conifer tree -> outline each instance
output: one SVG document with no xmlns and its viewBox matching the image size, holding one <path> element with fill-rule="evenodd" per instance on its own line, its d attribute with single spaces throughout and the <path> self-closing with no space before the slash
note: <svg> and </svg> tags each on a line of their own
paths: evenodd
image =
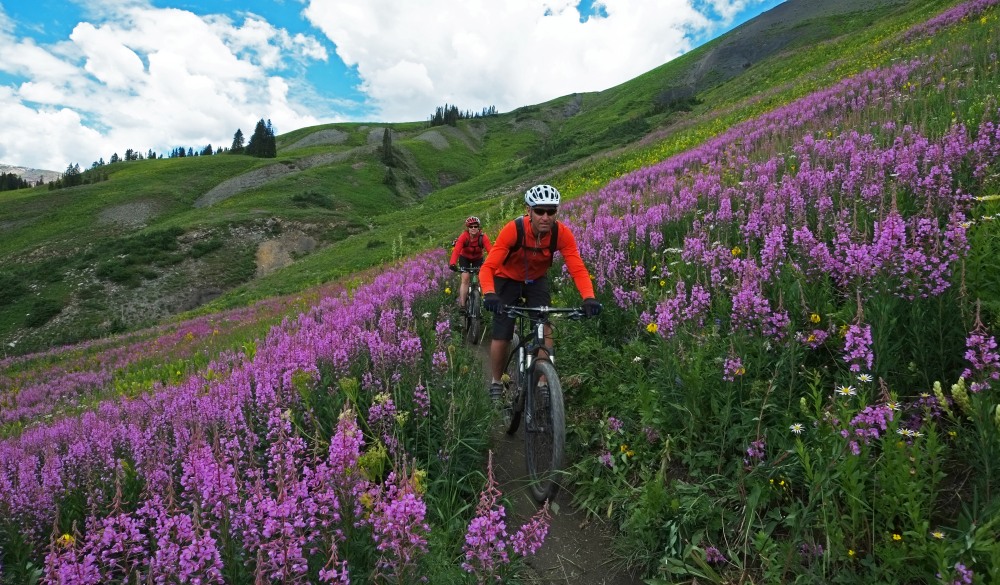
<svg viewBox="0 0 1000 585">
<path fill-rule="evenodd" d="M 230 154 L 243 154 L 245 149 L 244 145 L 245 141 L 244 136 L 241 129 L 237 129 L 234 135 L 232 144 L 229 150 Z"/>
</svg>

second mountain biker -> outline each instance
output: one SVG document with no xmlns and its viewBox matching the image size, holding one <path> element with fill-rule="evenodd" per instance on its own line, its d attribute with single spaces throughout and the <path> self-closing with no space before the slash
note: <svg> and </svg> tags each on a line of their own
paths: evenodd
<svg viewBox="0 0 1000 585">
<path fill-rule="evenodd" d="M 465 229 L 455 241 L 449 264 L 449 268 L 453 271 L 457 271 L 459 266 L 463 268 L 478 267 L 482 265 L 484 253 L 492 251 L 492 244 L 489 238 L 482 232 L 480 219 L 475 216 L 469 216 L 465 222 Z M 464 313 L 470 282 L 470 272 L 463 272 L 461 276 L 461 282 L 458 299 L 459 311 Z"/>
</svg>

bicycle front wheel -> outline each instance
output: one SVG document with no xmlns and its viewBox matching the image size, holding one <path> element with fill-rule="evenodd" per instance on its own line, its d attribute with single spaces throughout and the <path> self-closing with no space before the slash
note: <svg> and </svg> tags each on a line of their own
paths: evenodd
<svg viewBox="0 0 1000 585">
<path fill-rule="evenodd" d="M 466 338 L 469 343 L 474 344 L 478 344 L 483 331 L 483 324 L 481 300 L 481 291 L 476 287 L 469 291 L 469 296 L 467 300 Z"/>
<path fill-rule="evenodd" d="M 563 398 L 560 381 L 553 365 L 548 360 L 538 360 L 533 365 L 531 377 L 531 412 L 525 414 L 525 440 L 527 469 L 531 480 L 530 488 L 535 499 L 540 503 L 554 498 L 559 489 L 564 455 L 565 433 L 565 418 Z M 547 385 L 547 390 L 538 386 L 543 380 Z"/>
<path fill-rule="evenodd" d="M 502 422 L 506 433 L 512 436 L 520 426 L 524 404 L 524 396 L 522 392 L 522 378 L 519 368 L 520 364 L 517 358 L 517 348 L 519 344 L 519 338 L 516 332 L 510 345 L 513 349 L 508 358 L 504 382 L 504 389 L 502 399 Z"/>
</svg>

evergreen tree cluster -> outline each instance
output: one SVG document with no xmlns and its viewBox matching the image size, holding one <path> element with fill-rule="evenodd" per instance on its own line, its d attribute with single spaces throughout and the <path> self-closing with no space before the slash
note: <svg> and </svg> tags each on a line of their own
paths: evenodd
<svg viewBox="0 0 1000 585">
<path fill-rule="evenodd" d="M 28 188 L 34 185 L 23 178 L 20 175 L 13 173 L 0 172 L 0 191 L 15 190 L 23 188 Z"/>
<path fill-rule="evenodd" d="M 211 143 L 197 150 L 192 147 L 175 147 L 167 154 L 167 158 L 177 158 L 199 156 L 210 156 L 216 154 L 245 154 L 261 158 L 275 158 L 277 154 L 276 137 L 271 121 L 262 119 L 257 124 L 255 130 L 248 143 L 244 144 L 244 135 L 239 128 L 234 135 L 232 145 L 228 148 L 219 147 L 214 149 Z M 106 164 L 103 157 L 93 163 L 89 169 L 81 170 L 79 164 L 70 163 L 60 178 L 49 183 L 49 190 L 99 182 L 108 179 L 108 173 L 100 171 L 105 165 L 148 159 L 152 160 L 165 157 L 150 149 L 145 153 L 129 148 L 122 157 L 115 151 Z M 29 182 L 25 181 L 17 175 L 4 173 L 0 177 L 0 191 L 34 186 Z"/>
<path fill-rule="evenodd" d="M 260 158 L 275 158 L 277 154 L 275 134 L 270 119 L 265 122 L 262 118 L 256 125 L 255 130 L 245 148 L 244 153 L 248 155 Z M 236 137 L 234 135 L 234 145 L 236 141 Z"/>
<path fill-rule="evenodd" d="M 435 113 L 430 119 L 430 126 L 434 126 L 449 125 L 453 127 L 457 125 L 458 120 L 465 119 L 481 118 L 489 116 L 497 116 L 498 112 L 495 106 L 484 107 L 480 113 L 474 113 L 470 111 L 461 112 L 455 105 L 446 104 L 442 107 L 438 107 Z"/>
<path fill-rule="evenodd" d="M 49 190 L 53 190 L 82 185 L 96 183 L 107 180 L 108 176 L 107 172 L 102 169 L 97 164 L 89 169 L 85 170 L 81 170 L 80 165 L 70 163 L 67 168 L 59 179 L 48 183 Z"/>
</svg>

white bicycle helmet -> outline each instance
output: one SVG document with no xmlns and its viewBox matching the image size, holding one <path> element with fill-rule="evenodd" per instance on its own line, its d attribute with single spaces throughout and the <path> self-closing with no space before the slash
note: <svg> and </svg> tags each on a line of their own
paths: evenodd
<svg viewBox="0 0 1000 585">
<path fill-rule="evenodd" d="M 526 191 L 524 198 L 527 205 L 533 207 L 540 205 L 559 205 L 560 201 L 560 192 L 555 188 L 546 184 L 541 184 L 533 187 Z"/>
</svg>

